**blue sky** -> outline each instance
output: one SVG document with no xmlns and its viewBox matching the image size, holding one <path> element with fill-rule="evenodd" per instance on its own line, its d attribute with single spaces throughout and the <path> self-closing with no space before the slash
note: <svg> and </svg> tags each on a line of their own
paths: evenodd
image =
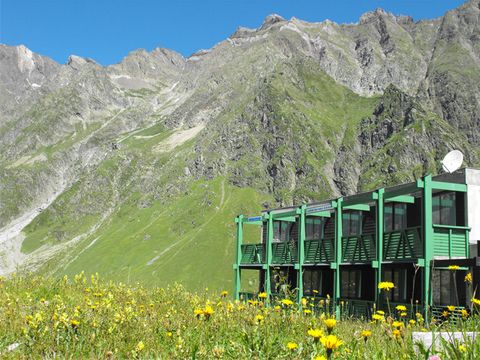
<svg viewBox="0 0 480 360">
<path fill-rule="evenodd" d="M 356 22 L 362 13 L 380 7 L 396 14 L 409 14 L 416 20 L 441 16 L 447 11 L 462 4 L 464 0 L 307 0 L 175 0 L 169 1 L 151 0 L 0 0 L 0 43 L 11 45 L 24 44 L 33 51 L 50 57 L 63 64 L 70 54 L 74 54 L 95 59 L 99 63 L 106 65 L 118 62 L 129 52 L 138 48 L 152 49 L 156 47 L 167 47 L 187 56 L 199 49 L 208 48 L 232 34 L 238 26 L 257 28 L 268 14 L 277 13 L 288 19 L 294 16 L 306 21 L 321 21 L 328 19 L 341 23 Z"/>
</svg>

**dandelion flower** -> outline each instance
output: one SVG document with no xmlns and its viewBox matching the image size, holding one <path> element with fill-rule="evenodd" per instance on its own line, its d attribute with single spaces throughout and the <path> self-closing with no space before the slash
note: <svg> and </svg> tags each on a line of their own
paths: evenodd
<svg viewBox="0 0 480 360">
<path fill-rule="evenodd" d="M 361 338 L 362 337 L 366 342 L 368 338 L 371 337 L 372 333 L 372 331 L 368 330 L 363 330 L 360 334 Z"/>
<path fill-rule="evenodd" d="M 142 342 L 144 341 L 141 341 L 136 345 L 135 350 L 137 352 L 141 352 L 145 347 L 144 343 Z"/>
<path fill-rule="evenodd" d="M 395 328 L 399 328 L 403 327 L 403 322 L 398 321 L 394 321 L 392 324 L 393 327 Z"/>
<path fill-rule="evenodd" d="M 313 359 L 316 360 L 328 360 L 324 357 L 326 356 L 320 355 L 317 356 Z"/>
<path fill-rule="evenodd" d="M 447 306 L 447 310 L 451 312 L 454 312 L 455 310 L 455 306 L 449 305 L 451 306 Z"/>
<path fill-rule="evenodd" d="M 378 289 L 383 290 L 388 292 L 389 291 L 395 287 L 393 283 L 391 282 L 380 282 L 378 285 Z"/>
<path fill-rule="evenodd" d="M 407 311 L 407 310 L 406 306 L 402 305 L 397 305 L 396 308 L 397 311 L 401 311 L 402 312 Z"/>
<path fill-rule="evenodd" d="M 210 305 L 206 305 L 204 310 L 203 311 L 204 316 L 208 319 L 214 312 L 214 310 Z"/>
<path fill-rule="evenodd" d="M 402 335 L 401 334 L 400 330 L 396 329 L 392 331 L 392 335 L 396 338 L 398 338 Z"/>
<path fill-rule="evenodd" d="M 282 298 L 281 303 L 284 305 L 288 307 L 289 306 L 293 305 L 295 303 L 292 300 L 288 299 L 283 299 Z"/>
<path fill-rule="evenodd" d="M 262 299 L 266 299 L 268 295 L 267 294 L 266 292 L 261 292 L 258 294 L 258 298 Z"/>
<path fill-rule="evenodd" d="M 458 349 L 462 352 L 466 352 L 467 351 L 467 347 L 466 346 L 462 344 L 463 345 L 459 345 Z"/>
<path fill-rule="evenodd" d="M 464 282 L 469 283 L 469 284 L 472 283 L 472 275 L 471 273 L 467 273 L 464 279 Z"/>
<path fill-rule="evenodd" d="M 322 337 L 320 341 L 325 348 L 327 352 L 327 355 L 330 355 L 333 350 L 335 350 L 340 347 L 343 343 L 343 341 L 338 338 L 334 335 L 329 335 L 325 337 Z"/>
<path fill-rule="evenodd" d="M 307 334 L 313 338 L 315 342 L 318 342 L 319 340 L 323 335 L 323 334 L 322 330 L 316 329 L 311 329 L 309 330 L 308 330 Z"/>
<path fill-rule="evenodd" d="M 228 291 L 224 291 L 226 290 L 222 291 L 220 295 L 222 296 L 220 297 L 224 297 L 228 296 L 229 292 L 228 294 Z"/>
<path fill-rule="evenodd" d="M 70 322 L 71 326 L 74 328 L 78 327 L 80 325 L 80 321 L 79 321 L 75 319 L 71 319 Z"/>
<path fill-rule="evenodd" d="M 471 301 L 472 303 L 478 306 L 480 306 L 480 300 L 475 298 L 472 298 Z"/>
<path fill-rule="evenodd" d="M 374 314 L 373 316 L 372 314 L 372 319 L 376 321 L 380 322 L 385 320 L 384 316 L 379 314 Z"/>
<path fill-rule="evenodd" d="M 329 319 L 324 320 L 324 323 L 327 328 L 328 333 L 332 333 L 331 332 L 334 328 L 336 325 L 336 319 L 331 318 Z"/>
<path fill-rule="evenodd" d="M 255 319 L 257 323 L 263 323 L 264 319 L 264 316 L 263 316 L 259 314 L 257 315 L 256 315 Z"/>
<path fill-rule="evenodd" d="M 286 346 L 288 350 L 294 351 L 298 348 L 298 344 L 294 342 L 288 342 Z"/>
</svg>

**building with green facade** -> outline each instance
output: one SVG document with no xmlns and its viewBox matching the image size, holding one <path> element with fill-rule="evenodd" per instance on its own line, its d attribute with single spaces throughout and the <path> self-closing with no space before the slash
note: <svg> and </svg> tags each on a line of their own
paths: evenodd
<svg viewBox="0 0 480 360">
<path fill-rule="evenodd" d="M 452 173 L 435 176 L 427 175 L 414 182 L 324 201 L 264 211 L 261 215 L 252 217 L 240 215 L 235 218 L 236 226 L 235 298 L 240 300 L 254 297 L 256 292 L 266 292 L 269 298 L 294 294 L 299 302 L 302 297 L 329 298 L 338 311 L 341 303 L 350 314 L 369 317 L 374 309 L 385 308 L 385 296 L 389 297 L 390 305 L 404 304 L 410 311 L 439 312 L 446 306 L 468 307 L 479 279 L 478 243 L 480 239 L 480 170 L 465 168 Z M 241 275 L 247 271 L 258 276 L 258 289 L 247 291 Z M 258 226 L 258 239 L 245 239 L 245 226 Z M 387 293 L 381 293 L 377 285 L 384 280 L 395 283 L 395 288 Z M 473 274 L 473 284 L 464 281 L 466 273 Z"/>
</svg>

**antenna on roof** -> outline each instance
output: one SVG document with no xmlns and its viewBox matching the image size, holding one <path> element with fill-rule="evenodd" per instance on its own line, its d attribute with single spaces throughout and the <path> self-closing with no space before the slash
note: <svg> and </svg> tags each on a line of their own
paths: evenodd
<svg viewBox="0 0 480 360">
<path fill-rule="evenodd" d="M 452 150 L 444 157 L 441 163 L 442 163 L 442 167 L 445 172 L 450 173 L 451 173 L 457 170 L 462 166 L 463 160 L 463 154 L 461 151 L 457 150 Z"/>
</svg>

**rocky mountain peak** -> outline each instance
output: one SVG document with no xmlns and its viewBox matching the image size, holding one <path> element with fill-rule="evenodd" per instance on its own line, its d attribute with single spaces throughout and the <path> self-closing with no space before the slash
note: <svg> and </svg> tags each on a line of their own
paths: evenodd
<svg viewBox="0 0 480 360">
<path fill-rule="evenodd" d="M 359 21 L 360 24 L 366 24 L 374 22 L 378 20 L 379 19 L 383 19 L 388 18 L 392 20 L 396 20 L 397 17 L 391 13 L 388 12 L 381 8 L 377 8 L 376 10 L 369 12 L 364 13 L 360 18 Z"/>
<path fill-rule="evenodd" d="M 281 16 L 277 14 L 271 14 L 266 17 L 260 28 L 260 30 L 264 30 L 269 28 L 273 25 L 280 22 L 285 22 L 286 20 Z"/>
<path fill-rule="evenodd" d="M 67 61 L 67 65 L 71 67 L 76 70 L 78 70 L 82 67 L 87 64 L 93 64 L 98 65 L 94 60 L 89 58 L 85 58 L 75 55 L 70 55 Z"/>
</svg>

